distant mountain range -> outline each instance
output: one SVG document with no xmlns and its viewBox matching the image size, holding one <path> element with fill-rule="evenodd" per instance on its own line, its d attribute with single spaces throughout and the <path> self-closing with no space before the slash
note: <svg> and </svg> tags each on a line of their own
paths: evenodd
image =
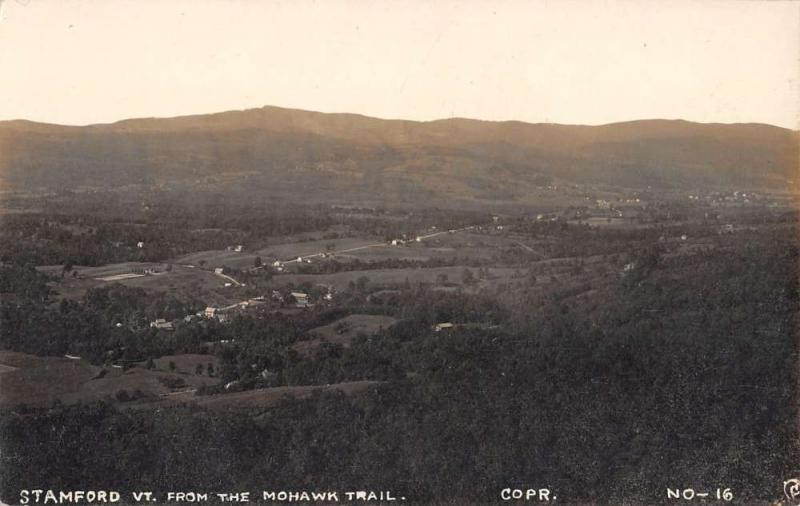
<svg viewBox="0 0 800 506">
<path fill-rule="evenodd" d="M 787 190 L 798 175 L 798 132 L 762 124 L 701 124 L 677 120 L 645 120 L 596 126 L 582 126 L 452 119 L 424 122 L 378 119 L 352 114 L 330 114 L 270 107 L 256 109 L 158 119 L 134 119 L 108 124 L 73 127 L 18 121 L 0 122 L 0 179 L 4 190 L 111 188 L 133 185 L 236 189 L 337 200 L 368 195 L 389 201 L 442 198 L 484 202 L 526 202 L 547 186 L 575 183 L 628 188 L 737 188 Z"/>
</svg>

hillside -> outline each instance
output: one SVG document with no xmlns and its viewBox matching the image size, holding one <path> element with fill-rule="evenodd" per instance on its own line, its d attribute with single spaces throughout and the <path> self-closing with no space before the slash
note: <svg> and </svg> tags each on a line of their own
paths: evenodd
<svg viewBox="0 0 800 506">
<path fill-rule="evenodd" d="M 762 124 L 700 124 L 681 121 L 647 120 L 596 126 L 576 126 L 453 119 L 424 122 L 376 119 L 352 114 L 328 114 L 268 107 L 258 109 L 160 119 L 132 119 L 109 124 L 74 127 L 19 121 L 0 122 L 0 177 L 4 190 L 111 188 L 129 185 L 190 185 L 228 190 L 238 189 L 324 200 L 341 200 L 370 196 L 389 201 L 408 201 L 438 197 L 465 201 L 526 202 L 544 185 L 571 183 L 590 183 L 637 188 L 741 187 L 785 190 L 798 165 L 798 134 L 789 130 Z"/>
</svg>

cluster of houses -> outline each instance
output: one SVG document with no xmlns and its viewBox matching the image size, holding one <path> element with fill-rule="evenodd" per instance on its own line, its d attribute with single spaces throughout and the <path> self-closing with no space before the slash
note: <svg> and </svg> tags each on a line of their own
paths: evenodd
<svg viewBox="0 0 800 506">
<path fill-rule="evenodd" d="M 130 269 L 130 272 L 134 274 L 140 274 L 148 276 L 151 275 L 157 275 L 164 274 L 170 271 L 172 268 L 171 264 L 162 264 L 160 265 L 155 265 L 147 267 L 134 267 Z"/>
<path fill-rule="evenodd" d="M 398 246 L 409 243 L 417 242 L 421 242 L 422 240 L 421 236 L 417 236 L 412 239 L 407 238 L 404 234 L 401 238 L 392 239 L 389 244 L 393 246 Z"/>
<path fill-rule="evenodd" d="M 763 200 L 762 196 L 754 192 L 739 191 L 727 192 L 716 192 L 709 192 L 706 196 L 690 194 L 688 198 L 695 201 L 704 200 L 712 206 L 719 207 L 740 205 L 744 204 L 746 205 Z"/>
<path fill-rule="evenodd" d="M 280 260 L 275 260 L 271 265 L 273 269 L 277 272 L 284 272 L 286 269 L 286 263 L 311 264 L 312 260 L 309 258 L 305 258 L 298 256 L 297 258 L 285 262 Z M 324 254 L 320 255 L 324 258 L 330 256 L 334 256 L 331 254 Z"/>
<path fill-rule="evenodd" d="M 561 218 L 570 221 L 574 220 L 583 221 L 587 221 L 591 225 L 593 221 L 604 220 L 635 219 L 641 217 L 644 210 L 638 199 L 628 199 L 631 203 L 625 200 L 615 202 L 605 199 L 596 199 L 593 206 L 570 207 L 563 211 L 560 216 L 553 213 L 536 215 L 537 221 L 557 221 Z"/>
<path fill-rule="evenodd" d="M 221 322 L 228 321 L 232 312 L 263 304 L 266 300 L 265 296 L 260 296 L 222 308 L 209 306 L 203 311 L 186 317 L 190 319 L 194 317 L 209 319 L 215 319 Z M 274 289 L 271 295 L 271 299 L 283 306 L 288 304 L 292 307 L 302 309 L 312 307 L 313 305 L 308 294 L 300 291 L 292 291 L 286 296 Z M 333 292 L 329 289 L 322 297 L 323 300 L 329 301 L 333 299 Z"/>
</svg>

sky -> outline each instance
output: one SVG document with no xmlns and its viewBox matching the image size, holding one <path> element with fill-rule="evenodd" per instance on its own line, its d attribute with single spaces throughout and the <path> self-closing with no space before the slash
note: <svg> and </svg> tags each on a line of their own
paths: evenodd
<svg viewBox="0 0 800 506">
<path fill-rule="evenodd" d="M 0 0 L 0 118 L 76 125 L 111 122 L 130 117 L 166 117 L 272 105 L 328 112 L 351 112 L 380 117 L 426 120 L 452 117 L 574 124 L 599 124 L 637 119 L 676 118 L 705 122 L 761 122 L 797 129 L 800 125 L 800 2 L 725 0 L 496 0 L 286 0 L 95 0 Z"/>
</svg>

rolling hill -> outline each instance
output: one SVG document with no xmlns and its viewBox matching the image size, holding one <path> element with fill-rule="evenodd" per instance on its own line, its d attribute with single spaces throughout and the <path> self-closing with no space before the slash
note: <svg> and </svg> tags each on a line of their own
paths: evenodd
<svg viewBox="0 0 800 506">
<path fill-rule="evenodd" d="M 677 120 L 646 120 L 595 126 L 582 126 L 452 119 L 424 122 L 379 119 L 351 114 L 330 114 L 270 107 L 256 109 L 170 118 L 131 119 L 109 124 L 74 127 L 19 121 L 0 122 L 0 178 L 3 190 L 106 189 L 131 185 L 215 188 L 225 191 L 242 190 L 326 200 L 348 200 L 367 196 L 398 202 L 435 198 L 485 202 L 525 202 L 541 187 L 551 184 L 580 183 L 633 188 L 744 188 L 785 190 L 798 174 L 798 132 L 762 124 L 700 124 Z"/>
</svg>

